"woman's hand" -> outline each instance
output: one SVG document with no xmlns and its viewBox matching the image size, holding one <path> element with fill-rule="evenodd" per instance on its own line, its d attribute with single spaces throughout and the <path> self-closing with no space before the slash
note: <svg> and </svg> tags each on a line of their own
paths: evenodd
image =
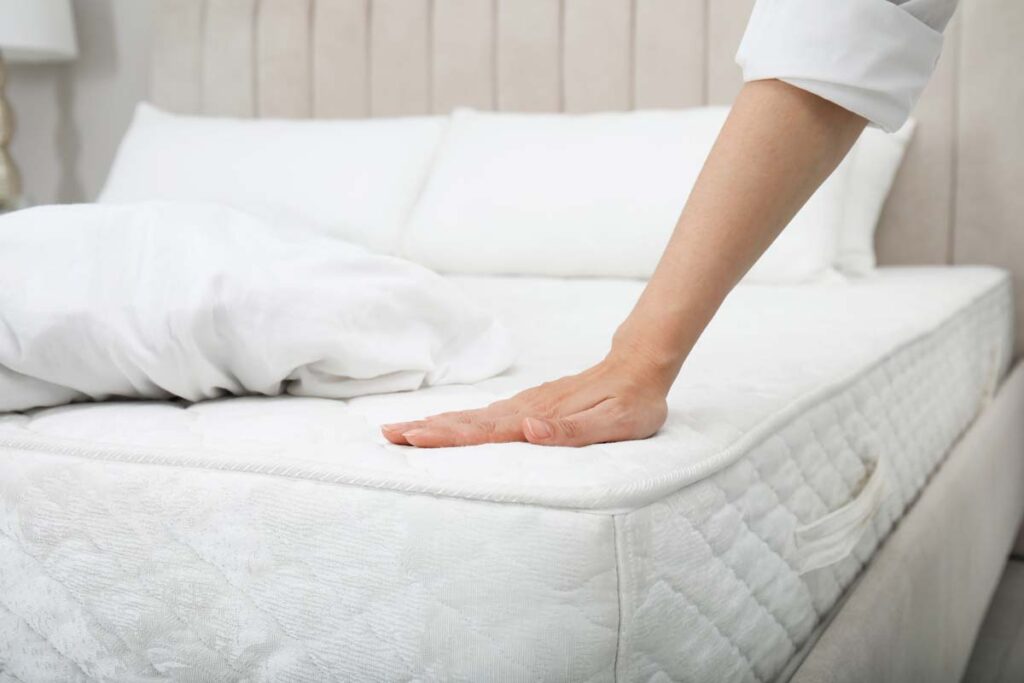
<svg viewBox="0 0 1024 683">
<path fill-rule="evenodd" d="M 672 379 L 666 381 L 658 370 L 641 361 L 627 361 L 610 355 L 604 361 L 579 374 L 559 379 L 530 389 L 481 409 L 441 414 L 418 421 L 382 426 L 382 433 L 391 443 L 421 447 L 465 446 L 493 442 L 527 441 L 534 444 L 557 446 L 583 446 L 599 443 L 647 438 L 655 434 L 665 421 L 667 413 L 665 397 Z"/>
<path fill-rule="evenodd" d="M 666 420 L 665 397 L 682 364 L 727 294 L 847 153 L 866 124 L 865 119 L 811 93 L 777 80 L 758 80 L 744 85 L 689 197 L 662 258 L 633 311 L 616 333 L 608 359 L 587 371 L 537 387 L 483 409 L 444 414 L 416 422 L 385 426 L 382 433 L 392 443 L 428 447 L 478 444 L 486 442 L 528 441 L 535 444 L 577 446 L 650 437 Z"/>
</svg>

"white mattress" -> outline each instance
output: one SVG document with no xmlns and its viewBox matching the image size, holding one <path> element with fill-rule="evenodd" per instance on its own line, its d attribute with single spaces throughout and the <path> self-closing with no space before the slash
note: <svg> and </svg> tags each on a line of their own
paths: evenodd
<svg viewBox="0 0 1024 683">
<path fill-rule="evenodd" d="M 484 403 L 595 362 L 642 287 L 625 281 L 465 278 L 465 289 L 500 312 L 524 351 L 512 372 L 477 385 L 335 401 L 287 397 L 230 399 L 197 404 L 108 403 L 0 416 L 0 681 L 11 680 L 623 680 L 661 679 L 763 681 L 776 676 L 840 596 L 998 384 L 1011 352 L 1010 289 L 1005 273 L 985 268 L 885 269 L 867 280 L 799 287 L 741 287 L 734 292 L 687 363 L 670 399 L 669 423 L 654 439 L 573 450 L 514 444 L 421 451 L 386 444 L 378 424 Z"/>
</svg>

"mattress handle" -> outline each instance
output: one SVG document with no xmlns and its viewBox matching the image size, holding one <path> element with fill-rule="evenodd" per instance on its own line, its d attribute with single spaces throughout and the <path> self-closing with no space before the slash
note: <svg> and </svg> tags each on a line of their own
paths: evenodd
<svg viewBox="0 0 1024 683">
<path fill-rule="evenodd" d="M 854 499 L 844 506 L 809 524 L 799 526 L 793 531 L 796 551 L 795 568 L 801 575 L 839 562 L 850 554 L 860 539 L 883 500 L 888 487 L 888 469 L 884 457 L 879 457 L 870 476 Z"/>
</svg>

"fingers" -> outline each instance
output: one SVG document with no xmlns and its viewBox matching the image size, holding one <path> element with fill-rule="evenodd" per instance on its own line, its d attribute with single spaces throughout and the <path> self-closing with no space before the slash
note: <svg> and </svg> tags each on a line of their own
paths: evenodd
<svg viewBox="0 0 1024 683">
<path fill-rule="evenodd" d="M 467 424 L 484 416 L 491 415 L 496 404 L 492 404 L 486 408 L 443 413 L 431 416 L 424 419 L 408 422 L 385 424 L 381 426 L 381 432 L 386 439 L 395 445 L 411 445 L 404 435 L 408 432 L 428 426 L 432 427 L 441 424 L 453 423 L 458 424 Z"/>
<path fill-rule="evenodd" d="M 402 435 L 405 441 L 414 446 L 424 448 L 432 448 L 477 445 L 485 443 L 501 443 L 525 440 L 522 429 L 522 420 L 517 417 L 490 418 L 483 416 L 478 416 L 469 421 L 440 420 L 436 421 L 428 421 L 424 424 L 408 431 Z"/>
<path fill-rule="evenodd" d="M 445 415 L 414 422 L 385 425 L 382 429 L 385 437 L 392 443 L 423 448 L 436 448 L 523 441 L 538 445 L 578 447 L 616 441 L 647 438 L 657 431 L 664 418 L 653 414 L 650 420 L 634 419 L 619 399 L 609 399 L 587 409 L 565 417 L 523 417 L 519 414 L 495 416 L 486 409 Z"/>
<path fill-rule="evenodd" d="M 381 433 L 393 444 L 432 448 L 521 441 L 550 446 L 583 446 L 614 441 L 645 438 L 654 434 L 665 420 L 664 398 L 632 395 L 628 397 L 616 396 L 600 377 L 581 383 L 583 374 L 539 386 L 480 409 L 439 414 L 419 421 L 384 425 Z"/>
<path fill-rule="evenodd" d="M 382 435 L 390 442 L 397 445 L 410 445 L 403 435 L 404 433 L 424 424 L 425 420 L 409 422 L 386 424 L 381 426 Z"/>
<path fill-rule="evenodd" d="M 534 444 L 552 446 L 567 446 L 576 447 L 637 438 L 644 438 L 650 434 L 633 434 L 632 424 L 614 400 L 608 400 L 588 409 L 566 417 L 548 418 L 528 417 L 523 420 L 523 432 L 527 441 Z"/>
</svg>

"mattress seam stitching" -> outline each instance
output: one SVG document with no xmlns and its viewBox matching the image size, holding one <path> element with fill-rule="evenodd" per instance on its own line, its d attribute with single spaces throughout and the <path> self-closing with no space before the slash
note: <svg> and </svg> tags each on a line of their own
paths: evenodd
<svg viewBox="0 0 1024 683">
<path fill-rule="evenodd" d="M 257 474 L 332 485 L 355 486 L 381 491 L 388 491 L 480 502 L 488 502 L 614 516 L 623 512 L 642 509 L 722 470 L 737 459 L 733 456 L 715 458 L 728 451 L 741 450 L 745 452 L 763 441 L 768 434 L 758 434 L 759 438 L 740 449 L 736 445 L 742 438 L 711 455 L 707 460 L 721 460 L 695 478 L 686 478 L 684 483 L 663 492 L 660 497 L 628 508 L 610 506 L 604 509 L 580 507 L 493 497 L 474 497 L 454 492 L 420 490 L 413 486 L 378 486 L 352 479 L 345 481 L 345 474 L 326 477 L 304 476 L 301 467 L 289 467 L 280 472 L 264 468 L 219 466 L 209 462 L 173 462 L 174 455 L 189 453 L 184 449 L 157 448 L 141 446 L 133 453 L 111 444 L 99 444 L 97 450 L 122 451 L 122 453 L 104 453 L 94 454 L 74 452 L 95 447 L 90 441 L 80 444 L 31 433 L 20 438 L 6 438 L 0 434 L 0 447 L 31 451 L 55 450 L 62 455 L 111 462 L 124 462 L 147 465 L 152 464 L 173 467 L 191 467 L 202 470 Z M 870 362 L 856 373 L 817 391 L 809 391 L 752 427 L 746 434 L 765 430 L 764 425 L 780 428 L 791 422 L 798 408 L 829 400 L 890 360 L 897 357 L 965 317 L 974 308 L 997 298 L 1005 299 L 1009 288 L 1009 279 L 1005 274 L 998 281 L 968 301 L 952 314 L 926 330 L 906 340 L 888 353 Z M 645 481 L 645 488 L 653 488 L 659 480 L 669 478 L 663 475 Z"/>
<path fill-rule="evenodd" d="M 615 648 L 612 673 L 613 677 L 613 682 L 617 683 L 619 679 L 619 660 L 622 644 L 623 618 L 622 555 L 620 545 L 621 541 L 618 526 L 623 515 L 616 514 L 611 516 L 611 523 L 615 566 L 617 609 L 617 624 Z"/>
<path fill-rule="evenodd" d="M 1001 300 L 1004 305 L 1009 305 L 1010 281 L 1005 274 L 1000 280 L 967 302 L 952 314 L 925 331 L 906 340 L 892 349 L 887 354 L 872 361 L 860 369 L 855 375 L 846 377 L 815 393 L 811 391 L 797 398 L 750 429 L 747 434 L 762 428 L 762 424 L 769 424 L 779 431 L 813 406 L 831 400 L 884 366 L 889 362 L 934 337 L 944 329 L 962 321 L 977 307 L 988 306 L 994 301 Z M 679 486 L 663 493 L 661 497 L 633 507 L 627 511 L 632 512 L 653 506 L 670 496 L 692 485 L 705 480 L 736 462 L 741 458 L 723 458 L 724 462 Z M 760 440 L 748 444 L 743 453 L 773 437 L 777 433 L 765 433 Z M 711 458 L 735 448 L 735 443 L 716 452 Z M 1000 380 L 1005 376 L 1006 368 L 1002 368 L 999 374 Z M 601 509 L 592 509 L 593 513 L 600 514 Z"/>
<path fill-rule="evenodd" d="M 801 397 L 766 420 L 778 421 L 776 425 L 779 431 L 803 413 L 797 412 L 784 421 L 778 419 L 779 414 L 789 411 L 794 404 L 807 401 L 806 409 L 834 398 L 868 376 L 875 371 L 882 370 L 888 362 L 932 338 L 943 329 L 952 326 L 967 316 L 974 307 L 989 306 L 993 301 L 1002 300 L 1004 305 L 1011 305 L 1008 295 L 1011 294 L 1009 277 L 1005 276 L 969 301 L 961 308 L 928 330 L 908 340 L 865 367 L 854 377 L 849 377 L 830 387 L 831 391 L 825 395 L 816 396 L 814 401 Z M 699 478 L 664 493 L 661 497 L 628 509 L 625 513 L 631 513 L 653 507 L 690 486 L 706 480 L 727 468 L 739 459 L 735 459 L 709 471 Z M 564 508 L 548 505 L 543 506 L 533 505 L 533 507 L 547 507 L 553 509 L 564 509 L 574 511 L 618 515 L 620 511 L 605 513 L 599 509 L 586 509 Z M 749 446 L 744 453 L 769 439 L 779 437 L 779 433 L 768 433 L 765 437 Z M 1006 376 L 1006 367 L 999 369 L 999 380 Z M 883 370 L 887 376 L 887 380 L 891 383 L 892 379 L 887 370 Z M 724 452 L 727 448 L 717 453 Z"/>
<path fill-rule="evenodd" d="M 810 391 L 792 401 L 783 408 L 752 427 L 748 434 L 763 429 L 762 425 L 780 428 L 790 423 L 811 406 L 830 400 L 891 360 L 933 337 L 946 327 L 950 327 L 964 318 L 976 307 L 988 305 L 989 301 L 1006 296 L 1009 280 L 1004 276 L 997 284 L 969 300 L 961 308 L 923 332 L 917 334 L 897 345 L 886 354 L 870 362 L 853 375 L 848 376 L 826 387 L 819 387 L 818 391 Z M 736 458 L 721 458 L 725 461 L 719 466 L 711 468 L 697 477 L 666 493 L 667 495 L 720 471 L 733 462 Z M 737 448 L 735 443 L 719 451 L 708 459 Z M 763 441 L 763 438 L 748 445 L 746 450 Z"/>
</svg>

